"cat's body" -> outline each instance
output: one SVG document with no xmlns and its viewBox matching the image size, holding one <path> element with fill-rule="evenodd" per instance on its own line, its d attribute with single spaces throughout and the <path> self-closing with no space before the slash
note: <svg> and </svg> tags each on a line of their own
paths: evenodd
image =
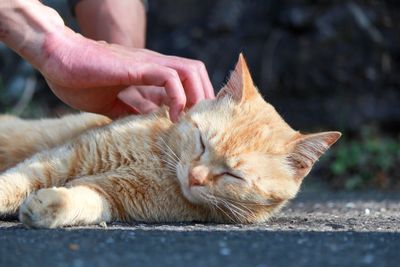
<svg viewBox="0 0 400 267">
<path fill-rule="evenodd" d="M 291 129 L 276 112 L 273 107 L 264 101 L 253 85 L 244 60 L 240 57 L 237 67 L 229 82 L 216 99 L 201 102 L 193 108 L 176 124 L 172 124 L 164 110 L 145 116 L 132 116 L 113 122 L 101 115 L 85 114 L 70 116 L 56 120 L 26 121 L 11 117 L 0 117 L 0 170 L 16 165 L 0 174 L 0 215 L 18 212 L 22 222 L 31 227 L 56 227 L 65 225 L 88 224 L 118 220 L 122 221 L 167 222 L 197 221 L 206 222 L 263 222 L 296 194 L 304 177 L 321 154 L 340 137 L 338 132 L 330 132 L 305 136 Z M 16 164 L 36 152 L 40 152 L 20 163 Z"/>
<path fill-rule="evenodd" d="M 210 214 L 206 212 L 201 212 L 182 196 L 176 176 L 167 167 L 167 163 L 163 160 L 170 160 L 171 152 L 165 146 L 164 141 L 168 136 L 168 131 L 172 124 L 169 119 L 165 116 L 166 112 L 160 112 L 158 116 L 154 115 L 144 116 L 133 116 L 108 124 L 107 118 L 92 114 L 82 114 L 59 119 L 58 129 L 66 134 L 66 145 L 60 146 L 54 143 L 54 149 L 47 149 L 7 172 L 13 176 L 17 173 L 24 176 L 30 176 L 20 184 L 30 181 L 28 187 L 22 186 L 18 189 L 26 195 L 41 188 L 84 185 L 107 199 L 109 203 L 108 207 L 101 207 L 103 214 L 92 215 L 97 219 L 93 223 L 109 220 L 109 215 L 112 220 L 157 222 L 170 221 L 189 221 L 193 220 L 206 221 Z M 68 126 L 71 119 L 78 121 L 93 121 L 86 127 L 91 130 L 69 140 L 67 133 L 74 134 Z M 11 188 L 8 195 L 4 195 L 4 185 L 0 181 L 0 187 L 4 197 L 10 201 L 15 198 L 13 205 L 8 204 L 9 212 L 14 212 L 24 199 L 17 195 L 15 188 Z M 47 128 L 36 129 L 33 131 L 50 132 L 55 130 L 48 120 Z M 23 144 L 13 142 L 9 145 L 27 147 L 31 142 Z M 34 121 L 24 122 L 27 128 L 38 123 Z M 104 123 L 103 127 L 96 129 L 91 129 L 96 123 L 100 124 Z M 45 138 L 40 143 L 44 144 L 47 135 L 41 135 Z M 46 120 L 41 122 L 46 128 Z M 87 209 L 84 213 L 90 213 L 91 209 Z M 7 177 L 6 171 L 1 177 Z M 64 140 L 58 139 L 61 145 Z M 97 208 L 92 210 L 98 212 Z M 8 149 L 3 145 L 4 150 Z M 170 208 L 175 205 L 174 209 Z"/>
</svg>

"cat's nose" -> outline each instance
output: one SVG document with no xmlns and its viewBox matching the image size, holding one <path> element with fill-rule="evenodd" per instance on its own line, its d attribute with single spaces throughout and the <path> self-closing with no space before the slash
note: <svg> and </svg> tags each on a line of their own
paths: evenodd
<svg viewBox="0 0 400 267">
<path fill-rule="evenodd" d="M 189 170 L 189 185 L 190 187 L 195 186 L 202 186 L 206 185 L 207 181 L 207 178 L 209 174 L 209 168 L 208 168 L 205 166 L 199 165 Z"/>
</svg>

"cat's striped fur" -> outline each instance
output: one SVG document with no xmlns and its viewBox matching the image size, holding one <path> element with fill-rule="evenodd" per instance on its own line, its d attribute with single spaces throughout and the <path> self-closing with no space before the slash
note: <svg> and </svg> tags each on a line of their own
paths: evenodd
<svg viewBox="0 0 400 267">
<path fill-rule="evenodd" d="M 328 132 L 311 135 L 303 135 L 289 127 L 270 104 L 265 102 L 254 86 L 244 60 L 242 55 L 228 83 L 221 91 L 217 99 L 200 102 L 181 118 L 180 123 L 172 124 L 165 110 L 149 115 L 128 117 L 112 122 L 103 116 L 90 114 L 73 115 L 54 120 L 26 121 L 8 116 L 0 117 L 0 169 L 6 170 L 0 174 L 0 215 L 18 212 L 21 221 L 29 227 L 55 227 L 67 225 L 88 224 L 118 220 L 122 221 L 167 222 L 190 221 L 213 222 L 238 222 L 247 223 L 264 221 L 296 194 L 304 177 L 321 154 L 341 136 L 339 132 Z"/>
</svg>

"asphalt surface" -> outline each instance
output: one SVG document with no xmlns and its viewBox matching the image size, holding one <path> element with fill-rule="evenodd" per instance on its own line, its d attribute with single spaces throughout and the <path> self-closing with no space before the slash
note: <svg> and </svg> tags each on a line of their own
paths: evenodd
<svg viewBox="0 0 400 267">
<path fill-rule="evenodd" d="M 36 230 L 26 229 L 16 221 L 8 219 L 0 222 L 0 266 L 181 266 L 305 266 L 400 266 L 400 193 L 350 193 L 308 192 L 301 194 L 293 203 L 289 205 L 270 223 L 255 225 L 215 225 L 193 224 L 158 225 L 139 224 L 131 225 L 116 223 L 105 226 L 76 227 L 53 230 Z"/>
</svg>

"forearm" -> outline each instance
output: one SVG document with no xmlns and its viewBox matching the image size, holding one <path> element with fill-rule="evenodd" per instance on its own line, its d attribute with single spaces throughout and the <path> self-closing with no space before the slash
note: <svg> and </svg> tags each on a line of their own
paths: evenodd
<svg viewBox="0 0 400 267">
<path fill-rule="evenodd" d="M 4 42 L 9 47 L 25 59 L 38 68 L 43 60 L 43 45 L 47 36 L 50 34 L 60 32 L 65 28 L 64 23 L 60 16 L 52 9 L 43 5 L 38 0 L 8 0 L 0 2 L 0 41 Z"/>
<path fill-rule="evenodd" d="M 75 10 L 77 19 L 83 35 L 95 40 L 103 40 L 108 42 L 130 47 L 143 48 L 145 44 L 146 17 L 144 5 L 140 0 L 85 0 L 78 3 Z"/>
</svg>

